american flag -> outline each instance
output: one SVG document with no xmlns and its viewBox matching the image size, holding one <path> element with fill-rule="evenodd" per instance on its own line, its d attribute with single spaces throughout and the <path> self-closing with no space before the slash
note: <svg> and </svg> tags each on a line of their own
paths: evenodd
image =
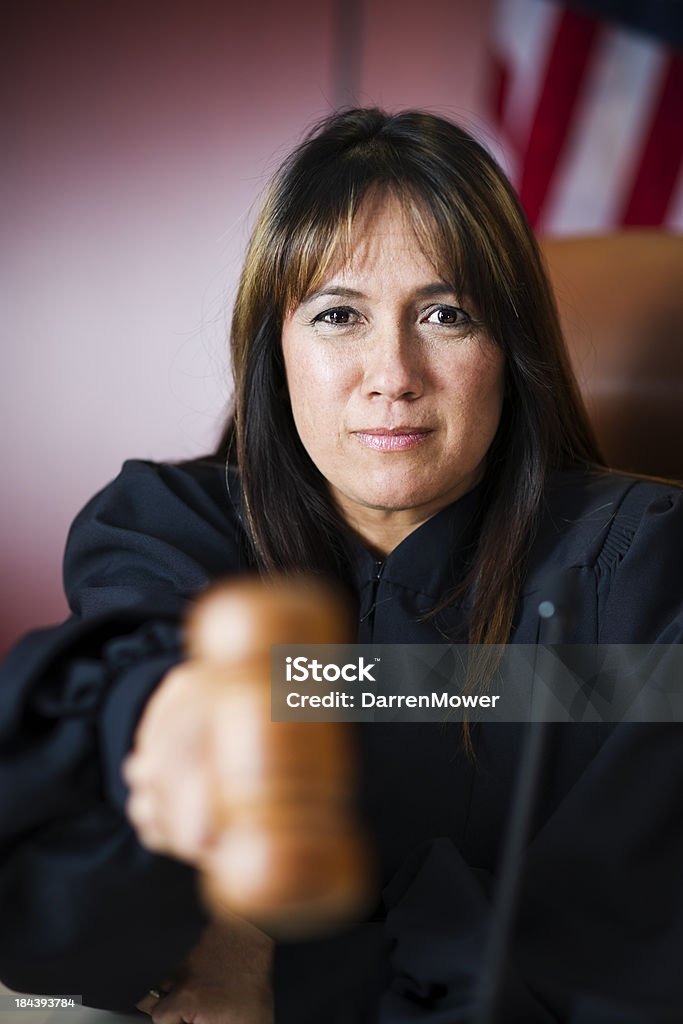
<svg viewBox="0 0 683 1024">
<path fill-rule="evenodd" d="M 638 28 L 548 0 L 498 0 L 492 40 L 492 118 L 496 152 L 516 187 L 533 226 L 539 234 L 554 235 L 598 232 L 621 226 L 658 226 L 676 231 L 683 231 L 683 55 L 675 46 Z M 668 11 L 683 17 L 680 0 L 669 0 Z M 656 10 L 658 0 L 650 0 L 650 10 Z"/>
</svg>

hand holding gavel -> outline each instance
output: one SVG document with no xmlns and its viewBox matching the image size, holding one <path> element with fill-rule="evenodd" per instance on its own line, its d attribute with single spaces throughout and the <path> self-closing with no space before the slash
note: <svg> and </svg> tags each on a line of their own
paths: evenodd
<svg viewBox="0 0 683 1024">
<path fill-rule="evenodd" d="M 134 750 L 123 770 L 131 790 L 127 811 L 142 842 L 150 848 L 194 863 L 202 873 L 209 905 L 250 919 L 270 930 L 296 934 L 354 914 L 365 907 L 368 895 L 368 870 L 365 848 L 352 813 L 353 788 L 352 745 L 347 726 L 340 723 L 273 723 L 270 719 L 271 644 L 282 643 L 346 643 L 352 638 L 348 612 L 331 588 L 303 578 L 266 583 L 250 578 L 212 587 L 195 604 L 187 622 L 187 660 L 168 674 L 148 703 L 136 733 Z"/>
</svg>

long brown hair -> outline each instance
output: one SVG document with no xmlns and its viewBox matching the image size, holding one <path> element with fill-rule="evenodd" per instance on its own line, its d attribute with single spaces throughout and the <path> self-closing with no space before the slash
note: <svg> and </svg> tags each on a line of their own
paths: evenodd
<svg viewBox="0 0 683 1024">
<path fill-rule="evenodd" d="M 234 308 L 231 342 L 235 390 L 235 445 L 241 474 L 246 521 L 257 562 L 264 572 L 304 570 L 345 577 L 347 569 L 338 516 L 329 498 L 326 483 L 300 443 L 289 404 L 280 339 L 282 320 L 324 277 L 327 269 L 346 251 L 354 218 L 369 192 L 391 194 L 399 199 L 428 257 L 455 292 L 468 295 L 487 330 L 506 355 L 505 399 L 499 428 L 487 458 L 479 537 L 467 575 L 457 593 L 469 592 L 469 640 L 475 643 L 503 643 L 508 640 L 526 557 L 533 536 L 548 472 L 559 465 L 599 465 L 599 453 L 566 354 L 554 300 L 535 238 L 511 186 L 488 152 L 467 131 L 435 115 L 411 111 L 390 115 L 376 109 L 352 109 L 337 113 L 317 125 L 281 166 L 268 189 L 251 238 Z"/>
</svg>

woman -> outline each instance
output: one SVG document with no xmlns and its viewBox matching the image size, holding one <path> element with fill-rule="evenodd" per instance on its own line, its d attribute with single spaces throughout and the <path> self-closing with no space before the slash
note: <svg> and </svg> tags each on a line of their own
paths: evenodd
<svg viewBox="0 0 683 1024">
<path fill-rule="evenodd" d="M 207 925 L 189 868 L 143 850 L 126 820 L 121 764 L 138 736 L 126 773 L 133 789 L 127 812 L 149 847 L 202 862 L 196 806 L 211 785 L 212 764 L 181 754 L 199 723 L 211 728 L 211 698 L 200 661 L 182 665 L 178 622 L 190 597 L 214 579 L 251 569 L 320 574 L 344 581 L 357 598 L 360 642 L 536 642 L 539 587 L 553 569 L 571 577 L 577 597 L 569 642 L 680 642 L 683 551 L 681 499 L 678 489 L 604 473 L 564 354 L 557 316 L 537 247 L 512 190 L 487 153 L 463 130 L 428 114 L 351 110 L 322 123 L 286 161 L 268 192 L 250 244 L 235 307 L 232 335 L 237 470 L 211 460 L 178 466 L 134 462 L 80 514 L 70 535 L 64 574 L 74 616 L 64 627 L 25 640 L 7 665 L 3 707 L 5 835 L 0 894 L 11 925 L 2 941 L 1 976 L 14 988 L 81 992 L 97 1006 L 141 1005 L 158 1022 L 268 1019 L 271 951 L 266 937 L 240 923 Z M 512 958 L 504 977 L 505 1021 L 663 1020 L 683 1003 L 676 965 L 683 942 L 680 883 L 683 839 L 678 728 L 645 726 L 553 726 L 551 760 L 527 857 Z M 519 753 L 520 726 L 477 726 L 463 745 L 461 726 L 369 726 L 360 730 L 363 811 L 376 840 L 385 888 L 375 916 L 330 938 L 276 949 L 273 981 L 277 1021 L 453 1021 L 469 1019 L 490 922 L 490 895 Z M 251 970 L 223 968 L 247 960 Z"/>
</svg>

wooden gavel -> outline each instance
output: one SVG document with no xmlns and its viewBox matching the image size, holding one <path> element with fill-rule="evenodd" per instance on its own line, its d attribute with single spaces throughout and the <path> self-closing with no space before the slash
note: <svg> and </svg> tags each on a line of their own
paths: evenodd
<svg viewBox="0 0 683 1024">
<path fill-rule="evenodd" d="M 250 577 L 218 585 L 206 591 L 194 606 L 187 625 L 188 654 L 215 668 L 220 681 L 220 720 L 225 726 L 216 752 L 219 784 L 211 803 L 217 834 L 206 863 L 202 865 L 209 904 L 245 917 L 274 933 L 295 935 L 318 930 L 362 912 L 369 905 L 370 873 L 367 847 L 353 812 L 354 788 L 353 746 L 348 724 L 336 722 L 271 722 L 271 644 L 340 644 L 354 640 L 349 610 L 332 587 L 303 577 L 265 582 Z"/>
</svg>

